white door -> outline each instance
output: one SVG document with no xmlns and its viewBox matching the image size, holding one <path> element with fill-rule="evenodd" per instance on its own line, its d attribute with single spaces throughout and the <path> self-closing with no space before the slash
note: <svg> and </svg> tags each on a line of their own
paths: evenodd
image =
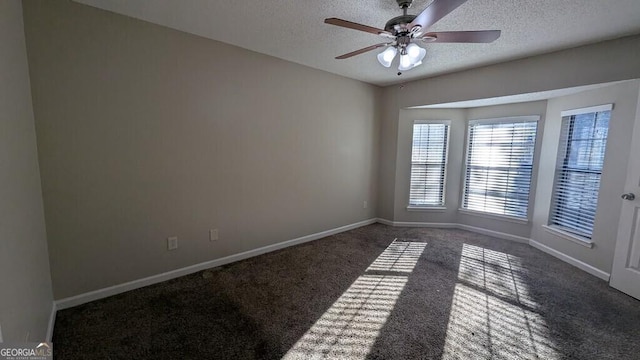
<svg viewBox="0 0 640 360">
<path fill-rule="evenodd" d="M 622 206 L 613 265 L 610 282 L 611 286 L 640 300 L 640 112 L 636 117 L 629 160 L 627 168 L 627 176 L 625 188 L 625 194 L 621 194 Z M 640 111 L 640 106 L 637 111 Z"/>
</svg>

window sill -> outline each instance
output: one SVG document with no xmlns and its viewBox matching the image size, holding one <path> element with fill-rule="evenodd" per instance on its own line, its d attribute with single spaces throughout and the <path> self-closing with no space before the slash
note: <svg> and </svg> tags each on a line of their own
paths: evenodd
<svg viewBox="0 0 640 360">
<path fill-rule="evenodd" d="M 519 218 L 510 216 L 496 214 L 481 212 L 473 210 L 463 209 L 465 208 L 459 208 L 458 211 L 464 214 L 481 217 L 497 220 L 506 221 L 521 224 L 527 224 L 529 223 L 528 219 Z"/>
<path fill-rule="evenodd" d="M 548 232 L 554 235 L 564 239 L 575 243 L 588 248 L 593 248 L 594 244 L 592 240 L 567 232 L 553 226 L 545 225 L 541 226 Z"/>
<path fill-rule="evenodd" d="M 419 206 L 411 205 L 406 207 L 407 211 L 426 212 L 445 212 L 447 208 L 446 207 L 438 206 Z"/>
</svg>

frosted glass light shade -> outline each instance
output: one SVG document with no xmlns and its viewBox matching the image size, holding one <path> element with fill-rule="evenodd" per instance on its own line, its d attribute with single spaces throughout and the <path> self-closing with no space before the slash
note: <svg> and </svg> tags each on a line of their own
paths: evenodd
<svg viewBox="0 0 640 360">
<path fill-rule="evenodd" d="M 406 49 L 407 51 L 407 53 L 411 59 L 416 59 L 419 57 L 420 53 L 420 48 L 414 43 L 412 43 L 408 45 Z"/>
<path fill-rule="evenodd" d="M 410 57 L 412 61 L 412 63 L 416 64 L 422 61 L 423 59 L 426 55 L 426 50 L 420 47 L 414 43 L 412 43 L 407 46 L 407 53 Z"/>
<path fill-rule="evenodd" d="M 422 61 L 426 55 L 426 50 L 420 47 L 414 43 L 412 43 L 407 46 L 405 55 L 401 55 L 400 65 L 398 68 L 399 70 L 404 71 L 411 69 L 422 64 Z"/>
<path fill-rule="evenodd" d="M 413 68 L 413 64 L 411 60 L 411 57 L 407 54 L 400 56 L 400 63 L 398 69 L 398 70 L 403 71 Z"/>
<path fill-rule="evenodd" d="M 389 68 L 397 53 L 397 49 L 393 46 L 390 46 L 382 52 L 377 55 L 377 58 L 381 65 L 385 67 Z"/>
</svg>

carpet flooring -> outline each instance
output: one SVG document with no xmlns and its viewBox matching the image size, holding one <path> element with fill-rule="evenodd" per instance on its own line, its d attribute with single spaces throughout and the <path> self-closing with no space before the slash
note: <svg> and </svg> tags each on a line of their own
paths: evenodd
<svg viewBox="0 0 640 360">
<path fill-rule="evenodd" d="M 640 302 L 609 287 L 607 283 L 529 246 L 460 230 L 446 229 L 398 228 L 375 224 L 319 240 L 146 287 L 58 312 L 53 337 L 55 359 L 452 359 L 640 359 Z"/>
</svg>

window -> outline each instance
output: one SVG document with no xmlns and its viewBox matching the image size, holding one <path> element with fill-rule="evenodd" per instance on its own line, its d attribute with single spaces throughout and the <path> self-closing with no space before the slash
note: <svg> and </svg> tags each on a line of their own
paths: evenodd
<svg viewBox="0 0 640 360">
<path fill-rule="evenodd" d="M 533 167 L 538 115 L 502 119 L 482 120 L 473 120 L 469 122 L 465 182 L 462 204 L 462 209 L 527 219 L 530 187 Z"/>
<path fill-rule="evenodd" d="M 449 122 L 441 121 L 437 122 L 419 121 L 415 121 L 413 128 L 413 135 L 411 165 L 411 173 L 409 203 L 409 207 L 421 207 L 444 206 L 444 189 L 446 169 L 449 131 Z"/>
<path fill-rule="evenodd" d="M 552 209 L 549 224 L 571 233 L 590 239 L 592 235 L 605 152 L 610 116 L 612 105 L 563 112 L 561 136 L 555 175 L 554 192 L 552 199 Z"/>
</svg>

